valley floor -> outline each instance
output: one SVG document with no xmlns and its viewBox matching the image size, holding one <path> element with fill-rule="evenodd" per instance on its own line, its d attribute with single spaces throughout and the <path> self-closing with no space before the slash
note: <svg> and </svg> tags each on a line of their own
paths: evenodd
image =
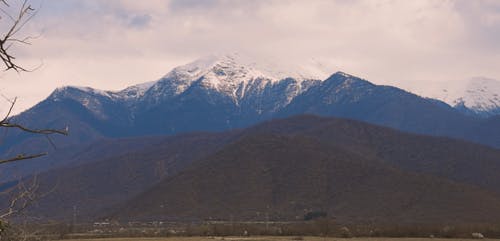
<svg viewBox="0 0 500 241">
<path fill-rule="evenodd" d="M 266 236 L 257 236 L 253 237 L 180 237 L 158 238 L 118 238 L 96 239 L 69 239 L 66 241 L 294 241 L 298 240 L 311 241 L 381 241 L 385 240 L 394 241 L 441 241 L 458 240 L 462 241 L 471 240 L 475 239 L 456 239 L 424 238 L 385 238 L 381 237 L 375 238 L 352 238 L 344 239 L 346 238 L 324 237 L 286 237 L 278 236 L 280 237 Z M 486 240 L 500 240 L 500 239 L 483 239 Z"/>
</svg>

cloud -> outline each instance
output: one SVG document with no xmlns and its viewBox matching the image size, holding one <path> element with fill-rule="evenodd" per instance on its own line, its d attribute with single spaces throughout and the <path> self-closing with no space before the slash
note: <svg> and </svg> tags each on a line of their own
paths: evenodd
<svg viewBox="0 0 500 241">
<path fill-rule="evenodd" d="M 172 11 L 187 11 L 195 9 L 196 10 L 205 10 L 214 8 L 222 4 L 222 1 L 216 0 L 174 0 L 169 2 L 169 6 Z"/>
<path fill-rule="evenodd" d="M 152 18 L 151 15 L 147 14 L 143 14 L 145 15 L 139 15 L 133 16 L 131 20 L 129 22 L 129 26 L 133 28 L 144 28 L 149 26 L 151 22 Z"/>
<path fill-rule="evenodd" d="M 24 105 L 29 106 L 49 94 L 51 89 L 64 84 L 90 85 L 99 88 L 119 89 L 133 83 L 153 80 L 160 77 L 174 67 L 201 56 L 213 53 L 236 52 L 254 57 L 256 61 L 272 59 L 277 65 L 294 66 L 318 61 L 332 72 L 340 70 L 355 74 L 375 82 L 395 84 L 403 87 L 431 81 L 443 82 L 480 75 L 500 79 L 500 70 L 497 65 L 500 61 L 500 5 L 498 1 L 434 0 L 407 1 L 399 0 L 337 0 L 256 0 L 252 1 L 234 0 L 150 0 L 146 1 L 128 0 L 83 0 L 68 0 L 64 1 L 44 1 L 37 17 L 25 28 L 25 33 L 43 34 L 30 46 L 23 46 L 16 49 L 20 60 L 32 66 L 44 63 L 43 67 L 36 72 L 22 75 L 6 74 L 3 78 L 22 79 L 31 81 L 42 87 L 27 91 L 20 86 L 6 87 L 5 91 L 20 96 L 29 94 L 32 99 Z"/>
<path fill-rule="evenodd" d="M 455 9 L 460 15 L 467 29 L 468 34 L 466 39 L 472 47 L 476 47 L 477 50 L 482 49 L 488 52 L 494 49 L 500 52 L 500 45 L 498 40 L 500 39 L 500 2 L 496 1 L 469 1 L 461 0 L 455 2 Z"/>
</svg>

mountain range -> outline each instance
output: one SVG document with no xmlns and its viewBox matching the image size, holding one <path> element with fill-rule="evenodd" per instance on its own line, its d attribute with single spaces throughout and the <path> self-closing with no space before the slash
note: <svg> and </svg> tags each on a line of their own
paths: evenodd
<svg viewBox="0 0 500 241">
<path fill-rule="evenodd" d="M 338 71 L 324 80 L 307 74 L 287 74 L 260 69 L 256 64 L 243 61 L 236 55 L 207 57 L 174 69 L 157 81 L 132 86 L 120 91 L 106 91 L 85 87 L 66 86 L 57 89 L 47 98 L 28 110 L 14 117 L 12 121 L 34 128 L 69 128 L 70 136 L 37 136 L 14 130 L 6 132 L 0 150 L 2 156 L 50 151 L 50 155 L 37 159 L 3 165 L 0 190 L 8 189 L 21 177 L 37 175 L 43 192 L 51 193 L 28 211 L 34 216 L 48 220 L 69 220 L 77 207 L 81 220 L 115 219 L 120 220 L 197 220 L 209 218 L 225 219 L 234 215 L 243 220 L 260 220 L 265 212 L 277 220 L 294 220 L 311 211 L 325 211 L 344 221 L 358 221 L 358 217 L 394 222 L 492 222 L 500 218 L 500 177 L 500 115 L 495 115 L 494 106 L 470 105 L 471 101 L 479 98 L 481 91 L 453 106 L 436 99 L 426 98 L 392 86 L 377 85 L 352 75 Z M 484 98 L 490 99 L 496 95 L 488 93 Z"/>
<path fill-rule="evenodd" d="M 452 137 L 475 142 L 495 147 L 500 147 L 500 122 L 497 116 L 484 117 L 466 114 L 459 108 L 454 108 L 447 104 L 438 100 L 421 97 L 396 87 L 376 85 L 368 81 L 339 71 L 324 80 L 313 79 L 317 76 L 295 74 L 290 77 L 283 73 L 275 73 L 258 69 L 256 64 L 243 61 L 238 55 L 208 56 L 189 64 L 175 68 L 158 81 L 132 86 L 120 91 L 104 91 L 86 87 L 75 87 L 69 86 L 58 88 L 47 98 L 35 106 L 13 118 L 17 122 L 33 128 L 61 128 L 69 125 L 71 135 L 67 137 L 53 136 L 53 143 L 57 143 L 57 149 L 64 150 L 67 146 L 84 145 L 103 138 L 117 138 L 153 135 L 166 135 L 196 131 L 219 131 L 246 127 L 262 121 L 302 114 L 310 114 L 340 117 L 364 121 L 409 132 L 428 135 Z M 47 141 L 45 137 L 35 136 L 13 130 L 9 130 L 0 149 L 1 156 L 11 156 L 20 153 L 42 152 L 53 149 L 52 143 Z M 21 175 L 34 169 L 39 171 L 45 169 L 43 162 L 30 163 L 19 166 L 13 164 L 16 175 Z"/>
<path fill-rule="evenodd" d="M 122 221 L 183 221 L 212 219 L 221 220 L 263 220 L 266 215 L 273 220 L 300 221 L 307 212 L 324 211 L 341 222 L 381 222 L 393 224 L 404 223 L 460 224 L 483 223 L 495 223 L 500 217 L 500 176 L 500 150 L 455 139 L 410 134 L 353 120 L 312 116 L 298 116 L 269 121 L 244 129 L 213 133 L 196 133 L 159 137 L 137 137 L 96 143 L 105 148 L 85 147 L 87 156 L 71 165 L 58 168 L 37 175 L 42 193 L 50 193 L 27 211 L 28 215 L 44 220 L 71 220 L 76 213 L 79 222 L 108 219 Z M 149 143 L 141 148 L 128 150 L 122 147 L 134 144 Z"/>
</svg>

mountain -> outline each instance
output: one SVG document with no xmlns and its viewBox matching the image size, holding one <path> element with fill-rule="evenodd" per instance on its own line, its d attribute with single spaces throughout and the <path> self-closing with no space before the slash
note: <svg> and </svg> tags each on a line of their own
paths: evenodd
<svg viewBox="0 0 500 241">
<path fill-rule="evenodd" d="M 195 131 L 219 131 L 245 127 L 270 119 L 307 113 L 325 116 L 335 116 L 359 120 L 415 133 L 456 138 L 472 141 L 500 148 L 500 122 L 494 117 L 487 119 L 466 115 L 441 101 L 421 97 L 391 86 L 381 86 L 342 72 L 338 72 L 323 80 L 314 79 L 314 75 L 287 74 L 283 72 L 273 72 L 237 55 L 212 56 L 175 68 L 158 81 L 132 86 L 120 91 L 104 91 L 86 87 L 62 87 L 55 90 L 49 97 L 30 109 L 14 117 L 14 121 L 33 128 L 63 128 L 69 125 L 70 133 L 69 137 L 53 136 L 51 142 L 44 136 L 31 135 L 15 130 L 9 130 L 0 148 L 0 156 L 5 157 L 25 153 L 43 152 L 50 150 L 57 152 L 71 146 L 84 146 L 101 139 L 173 134 Z M 23 169 L 30 170 L 30 165 L 23 165 Z M 56 151 L 51 143 L 56 143 Z"/>
<path fill-rule="evenodd" d="M 460 97 L 453 101 L 455 107 L 460 109 L 465 113 L 471 112 L 475 114 L 483 116 L 487 116 L 500 115 L 500 81 L 495 80 L 486 78 L 475 78 L 470 80 L 467 86 L 464 94 Z"/>
<path fill-rule="evenodd" d="M 298 116 L 290 118 L 268 121 L 245 129 L 215 133 L 197 133 L 155 138 L 154 143 L 136 150 L 102 149 L 91 155 L 93 160 L 81 161 L 76 165 L 51 170 L 37 175 L 42 190 L 50 191 L 50 195 L 40 200 L 28 213 L 43 219 L 70 219 L 76 205 L 80 220 L 94 220 L 107 217 L 124 221 L 145 220 L 187 220 L 211 218 L 227 219 L 231 216 L 240 220 L 262 220 L 267 212 L 275 220 L 293 220 L 304 217 L 305 212 L 322 210 L 343 221 L 373 220 L 389 222 L 458 223 L 493 222 L 499 219 L 500 195 L 500 150 L 454 139 L 411 134 L 354 120 L 308 116 Z M 128 139 L 129 143 L 144 143 L 143 137 Z M 99 159 L 99 152 L 108 154 Z"/>
<path fill-rule="evenodd" d="M 255 69 L 252 65 L 242 63 L 237 56 L 223 56 L 216 58 L 212 57 L 199 60 L 187 65 L 175 68 L 146 92 L 144 96 L 137 104 L 137 122 L 143 123 L 150 128 L 143 130 L 150 134 L 159 133 L 173 133 L 197 130 L 221 130 L 247 126 L 262 120 L 271 118 L 276 111 L 284 107 L 294 98 L 319 81 L 305 78 L 283 78 L 272 73 Z"/>
<path fill-rule="evenodd" d="M 424 98 L 398 88 L 390 86 L 376 85 L 365 80 L 341 72 L 337 72 L 329 78 L 310 88 L 302 94 L 298 96 L 287 106 L 279 112 L 277 116 L 289 116 L 306 113 L 327 116 L 335 116 L 354 119 L 416 133 L 438 136 L 445 136 L 473 141 L 498 147 L 500 143 L 500 139 L 492 140 L 499 137 L 495 130 L 500 124 L 493 119 L 489 119 L 490 134 L 485 133 L 484 124 L 485 120 L 465 115 L 443 102 L 437 100 Z"/>
<path fill-rule="evenodd" d="M 496 115 L 500 115 L 500 81 L 488 78 L 479 77 L 469 79 L 466 81 L 458 81 L 451 85 L 438 85 L 433 88 L 428 88 L 414 91 L 428 97 L 438 99 L 443 101 L 454 107 L 461 112 L 468 115 L 476 115 L 482 117 L 490 117 Z"/>
</svg>

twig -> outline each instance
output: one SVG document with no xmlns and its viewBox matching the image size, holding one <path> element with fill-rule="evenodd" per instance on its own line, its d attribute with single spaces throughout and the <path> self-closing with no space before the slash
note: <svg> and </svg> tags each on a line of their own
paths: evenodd
<svg viewBox="0 0 500 241">
<path fill-rule="evenodd" d="M 36 11 L 28 4 L 28 0 L 23 0 L 22 4 L 16 16 L 12 16 L 4 9 L 0 8 L 0 11 L 12 21 L 12 24 L 8 30 L 2 38 L 0 38 L 0 58 L 4 64 L 6 68 L 5 70 L 9 70 L 13 69 L 17 72 L 24 71 L 30 71 L 14 62 L 15 58 L 9 51 L 10 47 L 13 43 L 30 44 L 29 41 L 33 37 L 28 37 L 21 39 L 15 37 L 16 34 L 36 15 Z M 10 7 L 6 0 L 1 0 L 0 4 L 4 4 L 5 6 Z"/>
<path fill-rule="evenodd" d="M 35 194 L 39 187 L 39 184 L 37 180 L 37 176 L 34 176 L 29 186 L 26 186 L 23 180 L 20 181 L 17 186 L 19 192 L 13 191 L 14 195 L 10 201 L 9 207 L 8 207 L 6 212 L 0 215 L 0 219 L 4 219 L 10 216 L 21 212 L 27 208 L 31 203 L 35 201 L 37 196 Z"/>
<path fill-rule="evenodd" d="M 57 134 L 68 135 L 69 131 L 68 127 L 62 130 L 52 129 L 31 129 L 23 126 L 19 124 L 12 123 L 6 122 L 0 122 L 0 127 L 13 128 L 17 128 L 22 130 L 26 132 L 37 134 Z"/>
<path fill-rule="evenodd" d="M 11 103 L 11 105 L 6 115 L 0 122 L 0 127 L 12 128 L 16 128 L 26 132 L 37 134 L 43 134 L 47 135 L 52 134 L 57 134 L 68 135 L 69 129 L 66 125 L 66 128 L 61 130 L 55 129 L 32 129 L 16 123 L 12 123 L 9 121 L 10 117 L 10 115 L 17 100 L 17 96 Z"/>
<path fill-rule="evenodd" d="M 40 154 L 28 155 L 24 154 L 20 154 L 14 157 L 2 160 L 0 160 L 0 164 L 4 164 L 6 163 L 18 161 L 23 160 L 32 159 L 44 156 L 48 154 L 49 153 L 38 153 Z"/>
</svg>

